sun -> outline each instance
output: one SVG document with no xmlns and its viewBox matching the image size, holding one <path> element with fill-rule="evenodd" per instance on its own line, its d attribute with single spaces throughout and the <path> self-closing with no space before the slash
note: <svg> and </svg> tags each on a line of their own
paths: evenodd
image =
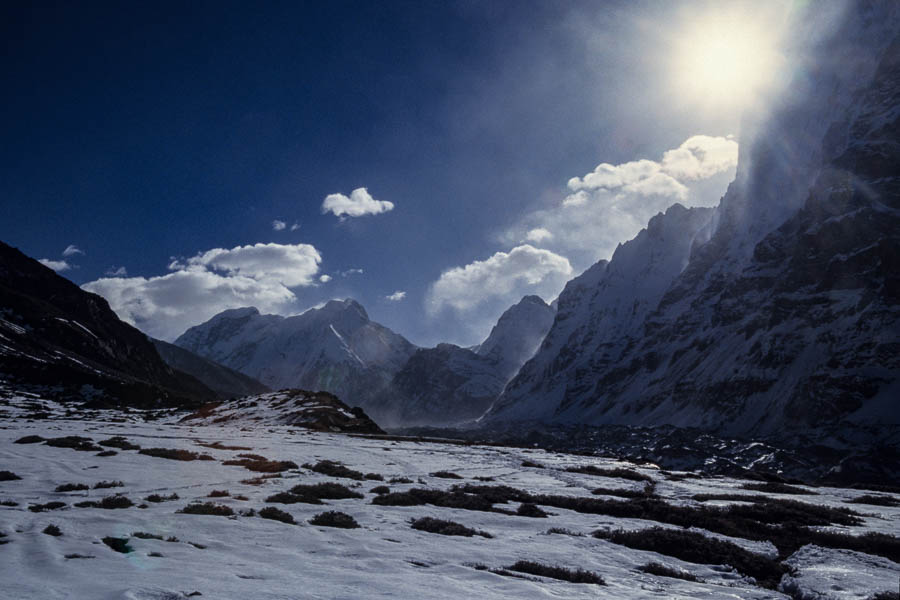
<svg viewBox="0 0 900 600">
<path fill-rule="evenodd" d="M 677 39 L 672 70 L 678 89 L 689 99 L 712 106 L 743 107 L 757 100 L 772 87 L 777 79 L 782 62 L 779 46 L 780 28 L 765 15 L 718 13 L 693 21 Z"/>
</svg>

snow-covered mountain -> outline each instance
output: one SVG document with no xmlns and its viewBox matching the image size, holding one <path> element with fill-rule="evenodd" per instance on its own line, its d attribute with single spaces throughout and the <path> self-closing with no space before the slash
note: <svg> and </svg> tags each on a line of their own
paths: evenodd
<svg viewBox="0 0 900 600">
<path fill-rule="evenodd" d="M 256 308 L 243 308 L 224 311 L 203 324 L 190 328 L 175 341 L 176 345 L 252 377 L 273 389 L 296 388 L 332 392 L 350 405 L 366 407 L 368 402 L 406 362 L 416 349 L 414 345 L 389 329 L 370 320 L 364 308 L 356 301 L 349 299 L 342 301 L 332 300 L 323 306 L 292 317 L 260 314 Z"/>
<path fill-rule="evenodd" d="M 270 391 L 267 387 L 250 377 L 210 360 L 199 356 L 185 349 L 161 340 L 151 339 L 161 358 L 170 366 L 194 377 L 216 393 L 220 398 L 225 399 L 260 394 Z"/>
<path fill-rule="evenodd" d="M 476 349 L 477 354 L 486 358 L 496 365 L 498 375 L 505 381 L 515 375 L 523 364 L 534 355 L 553 323 L 556 310 L 544 302 L 538 295 L 528 295 L 504 312 L 486 339 Z"/>
<path fill-rule="evenodd" d="M 618 249 L 609 264 L 601 262 L 570 283 L 560 297 L 556 321 L 536 356 L 522 368 L 492 409 L 487 421 L 543 419 L 566 422 L 696 426 L 735 433 L 770 433 L 791 428 L 820 426 L 847 420 L 860 423 L 898 423 L 900 387 L 900 39 L 896 35 L 900 18 L 897 3 L 854 3 L 829 35 L 814 34 L 814 17 L 795 45 L 803 75 L 761 123 L 740 159 L 737 177 L 715 211 L 674 207 L 654 218 L 638 237 Z"/>
</svg>

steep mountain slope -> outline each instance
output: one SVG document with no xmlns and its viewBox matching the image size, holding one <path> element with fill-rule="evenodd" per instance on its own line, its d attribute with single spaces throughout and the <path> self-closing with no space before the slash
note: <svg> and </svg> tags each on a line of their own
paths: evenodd
<svg viewBox="0 0 900 600">
<path fill-rule="evenodd" d="M 265 393 L 271 391 L 266 386 L 252 378 L 174 345 L 161 340 L 151 339 L 161 358 L 170 366 L 194 377 L 216 393 L 220 397 L 224 399 Z"/>
<path fill-rule="evenodd" d="M 498 375 L 505 380 L 511 378 L 527 360 L 531 358 L 540 345 L 553 323 L 555 310 L 536 295 L 529 295 L 505 311 L 484 342 L 480 344 L 476 352 L 496 364 Z"/>
<path fill-rule="evenodd" d="M 896 39 L 899 6 L 891 3 L 853 4 L 838 30 L 805 48 L 812 68 L 759 128 L 750 152 L 742 154 L 737 177 L 715 212 L 709 242 L 690 245 L 689 261 L 657 295 L 644 289 L 639 297 L 649 300 L 634 317 L 610 327 L 608 314 L 622 315 L 622 297 L 604 284 L 610 267 L 619 260 L 618 251 L 608 266 L 597 265 L 588 272 L 599 283 L 582 285 L 583 294 L 568 288 L 560 298 L 559 316 L 538 353 L 509 385 L 489 416 L 494 421 L 541 417 L 566 422 L 690 425 L 736 433 L 769 433 L 848 421 L 863 424 L 896 424 L 900 415 L 895 402 L 900 395 L 900 88 L 900 40 Z M 702 228 L 691 237 L 704 240 Z"/>
<path fill-rule="evenodd" d="M 324 306 L 293 317 L 262 315 L 253 307 L 225 311 L 202 324 L 191 328 L 175 341 L 176 345 L 254 378 L 273 389 L 300 388 L 333 393 L 350 405 L 366 407 L 372 396 L 384 387 L 415 351 L 415 347 L 403 337 L 370 320 L 364 308 L 356 300 L 330 301 Z"/>
<path fill-rule="evenodd" d="M 102 403 L 149 407 L 160 405 L 189 405 L 215 398 L 213 392 L 195 379 L 170 367 L 162 360 L 151 342 L 143 333 L 119 320 L 102 297 L 87 292 L 14 248 L 0 242 L 0 379 L 19 388 L 34 388 L 57 399 L 90 400 Z"/>
</svg>

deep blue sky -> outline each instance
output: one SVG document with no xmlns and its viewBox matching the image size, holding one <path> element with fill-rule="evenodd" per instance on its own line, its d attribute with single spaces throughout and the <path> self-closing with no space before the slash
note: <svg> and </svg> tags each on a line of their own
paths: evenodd
<svg viewBox="0 0 900 600">
<path fill-rule="evenodd" d="M 125 266 L 129 277 L 163 277 L 172 256 L 186 259 L 211 249 L 266 243 L 313 245 L 323 257 L 317 275 L 328 274 L 332 281 L 292 288 L 297 298 L 288 312 L 301 310 L 333 297 L 354 296 L 368 308 L 370 316 L 423 345 L 445 340 L 469 344 L 480 340 L 488 323 L 522 291 L 548 292 L 523 284 L 472 308 L 425 311 L 429 291 L 444 271 L 509 251 L 523 242 L 513 230 L 543 224 L 534 211 L 553 210 L 569 192 L 565 183 L 604 162 L 616 164 L 643 158 L 655 161 L 693 135 L 738 135 L 739 111 L 710 111 L 672 91 L 670 53 L 681 28 L 701 10 L 696 3 L 517 1 L 501 2 L 371 2 L 3 3 L 2 14 L 0 189 L 0 239 L 37 258 L 56 260 L 70 243 L 84 252 L 64 258 L 72 267 L 60 273 L 81 285 L 101 278 L 113 267 Z M 396 207 L 390 212 L 341 220 L 320 210 L 325 195 L 361 188 Z M 552 250 L 570 261 L 573 276 L 611 249 L 588 241 L 577 251 Z M 699 191 L 717 198 L 730 176 L 727 172 Z M 384 299 L 396 290 L 407 292 L 400 302 Z M 280 232 L 271 227 L 277 218 L 289 226 Z"/>
</svg>

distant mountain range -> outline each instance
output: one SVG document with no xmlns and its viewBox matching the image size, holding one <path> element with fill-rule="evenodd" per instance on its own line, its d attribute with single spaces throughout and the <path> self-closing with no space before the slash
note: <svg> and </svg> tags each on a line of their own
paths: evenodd
<svg viewBox="0 0 900 600">
<path fill-rule="evenodd" d="M 274 389 L 297 388 L 328 391 L 353 406 L 361 406 L 381 425 L 451 425 L 476 419 L 489 408 L 508 380 L 535 350 L 552 323 L 554 310 L 536 296 L 528 296 L 504 313 L 489 337 L 477 349 L 467 349 L 448 344 L 426 349 L 418 348 L 391 330 L 369 319 L 365 309 L 355 300 L 333 301 L 294 317 L 262 315 L 254 308 L 226 310 L 200 325 L 191 328 L 174 341 L 175 345 L 247 375 Z"/>
</svg>

